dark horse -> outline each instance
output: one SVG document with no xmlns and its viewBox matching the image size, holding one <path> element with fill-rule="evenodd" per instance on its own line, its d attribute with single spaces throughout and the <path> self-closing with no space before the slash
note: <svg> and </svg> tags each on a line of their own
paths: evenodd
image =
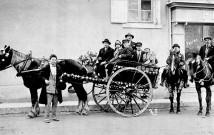
<svg viewBox="0 0 214 135">
<path fill-rule="evenodd" d="M 7 46 L 5 45 L 4 49 L 0 51 L 0 70 L 4 70 L 12 66 L 15 68 L 18 73 L 17 76 L 20 75 L 21 72 L 26 70 L 39 69 L 42 64 L 43 64 L 41 59 L 35 59 L 31 57 L 31 54 L 27 55 L 24 54 L 10 48 L 10 46 Z M 23 74 L 22 77 L 24 84 L 30 90 L 32 107 L 31 110 L 28 115 L 30 117 L 35 117 L 39 115 L 40 111 L 38 100 L 38 98 L 37 89 L 38 89 L 45 85 L 43 80 L 39 76 L 34 73 L 30 73 L 32 74 Z"/>
<path fill-rule="evenodd" d="M 38 75 L 38 70 L 42 68 L 44 64 L 48 62 L 47 60 L 43 61 L 42 59 L 32 58 L 31 55 L 32 54 L 26 55 L 15 50 L 5 45 L 4 49 L 0 51 L 0 71 L 6 69 L 10 67 L 14 67 L 17 71 L 17 75 L 22 77 L 25 86 L 30 89 L 32 107 L 28 115 L 28 117 L 32 118 L 38 116 L 40 112 L 40 110 L 38 100 L 38 95 L 37 90 L 45 86 L 44 80 L 39 76 Z M 71 73 L 80 71 L 81 73 L 83 65 L 82 67 L 75 63 L 78 63 L 72 60 L 61 60 L 59 63 L 60 67 L 62 68 L 63 72 Z M 79 100 L 84 101 L 82 104 L 87 100 L 87 94 L 82 94 L 84 90 L 83 86 L 84 85 L 80 83 L 78 84 L 73 84 L 74 88 L 76 91 Z M 71 64 L 72 66 L 77 68 L 71 68 Z M 25 71 L 33 71 L 31 72 L 26 72 L 25 74 Z"/>
<path fill-rule="evenodd" d="M 180 102 L 181 92 L 184 85 L 184 79 L 181 69 L 177 68 L 177 67 L 176 65 L 175 67 L 176 59 L 173 54 L 173 56 L 171 56 L 171 59 L 168 59 L 170 64 L 169 68 L 167 69 L 166 76 L 166 82 L 168 89 L 169 93 L 170 105 L 170 111 L 168 112 L 173 113 L 174 113 L 173 101 L 174 99 L 174 94 L 175 90 L 177 93 L 177 109 L 176 113 L 179 114 L 181 113 L 180 108 Z"/>
<path fill-rule="evenodd" d="M 76 112 L 81 115 L 86 115 L 89 108 L 87 102 L 87 94 L 83 86 L 83 81 L 81 80 L 76 80 L 65 76 L 62 78 L 63 82 L 67 82 L 72 84 L 72 86 L 74 89 L 79 99 L 77 108 Z M 82 76 L 86 76 L 87 74 L 87 69 L 81 64 L 74 60 L 70 59 L 66 59 L 59 62 L 58 63 L 58 64 L 65 73 L 70 74 L 74 74 Z"/>
<path fill-rule="evenodd" d="M 199 110 L 197 114 L 200 115 L 202 115 L 202 111 L 203 109 L 202 104 L 201 87 L 204 87 L 206 90 L 206 104 L 207 102 L 206 112 L 205 116 L 210 116 L 211 102 L 211 91 L 210 87 L 212 84 L 212 75 L 210 65 L 206 62 L 208 61 L 204 61 L 195 53 L 193 53 L 192 56 L 192 61 L 190 61 L 189 65 L 190 73 L 193 78 L 195 82 L 195 86 L 198 94 L 199 106 Z"/>
</svg>

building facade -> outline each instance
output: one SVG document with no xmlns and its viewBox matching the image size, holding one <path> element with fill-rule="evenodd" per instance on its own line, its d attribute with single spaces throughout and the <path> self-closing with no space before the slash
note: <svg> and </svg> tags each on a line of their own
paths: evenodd
<svg viewBox="0 0 214 135">
<path fill-rule="evenodd" d="M 0 42 L 2 47 L 6 44 L 19 51 L 27 54 L 29 51 L 33 51 L 33 57 L 43 58 L 43 56 L 47 58 L 51 53 L 55 53 L 60 58 L 69 58 L 76 59 L 82 54 L 84 54 L 88 51 L 97 52 L 103 46 L 102 42 L 106 37 L 110 40 L 112 44 L 111 46 L 114 48 L 114 43 L 117 39 L 122 40 L 127 33 L 131 33 L 135 36 L 133 41 L 143 43 L 143 48 L 149 47 L 152 51 L 156 53 L 159 62 L 158 66 L 164 66 L 169 50 L 174 43 L 178 43 L 181 47 L 181 52 L 186 53 L 198 48 L 203 43 L 202 40 L 204 36 L 214 36 L 213 32 L 214 16 L 214 4 L 213 0 L 127 0 L 35 0 L 0 0 Z M 12 87 L 14 84 L 22 85 L 22 79 L 14 77 L 16 73 L 12 68 L 6 71 L 0 72 L 0 94 L 0 100 L 4 100 L 11 91 L 1 90 L 8 86 Z M 29 97 L 29 92 L 26 90 L 19 96 L 21 97 L 25 96 Z M 20 89 L 27 89 L 23 87 Z"/>
</svg>

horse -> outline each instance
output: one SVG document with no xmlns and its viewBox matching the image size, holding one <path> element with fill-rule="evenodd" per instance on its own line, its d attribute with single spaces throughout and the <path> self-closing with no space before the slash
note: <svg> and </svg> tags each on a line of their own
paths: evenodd
<svg viewBox="0 0 214 135">
<path fill-rule="evenodd" d="M 203 115 L 203 109 L 202 102 L 201 89 L 203 86 L 206 90 L 206 101 L 207 105 L 206 108 L 206 112 L 205 116 L 209 117 L 210 116 L 211 102 L 211 91 L 210 86 L 212 85 L 213 77 L 212 78 L 213 74 L 211 71 L 211 68 L 207 61 L 203 61 L 200 56 L 196 53 L 193 53 L 192 56 L 192 61 L 190 61 L 189 66 L 190 74 L 193 78 L 195 82 L 195 85 L 198 96 L 199 106 L 199 110 L 197 114 L 198 115 L 200 116 Z"/>
<path fill-rule="evenodd" d="M 166 72 L 166 82 L 169 93 L 170 104 L 170 108 L 169 113 L 174 113 L 173 101 L 174 99 L 174 91 L 178 92 L 177 93 L 177 108 L 176 113 L 179 114 L 181 113 L 180 108 L 180 102 L 181 92 L 184 86 L 184 79 L 183 75 L 184 76 L 181 70 L 182 69 L 177 68 L 176 64 L 175 64 L 177 60 L 178 59 L 173 56 L 175 55 L 172 55 L 170 59 L 168 59 L 170 64 L 169 67 Z"/>
<path fill-rule="evenodd" d="M 4 70 L 11 67 L 14 67 L 18 73 L 17 72 L 17 76 L 21 76 L 23 80 L 25 86 L 30 89 L 32 107 L 27 116 L 30 118 L 33 118 L 38 116 L 40 112 L 39 104 L 38 99 L 38 95 L 37 90 L 47 85 L 45 83 L 41 76 L 38 75 L 38 73 L 43 66 L 48 63 L 48 60 L 44 59 L 32 58 L 31 53 L 27 55 L 24 54 L 18 51 L 13 49 L 9 46 L 5 45 L 4 49 L 0 50 L 0 71 Z M 63 72 L 72 73 L 80 72 L 81 66 L 83 67 L 82 65 L 76 64 L 78 63 L 73 60 L 69 59 L 68 60 L 64 59 L 58 62 L 59 66 L 62 68 Z M 87 99 L 83 93 L 82 95 L 82 91 L 85 91 L 83 87 L 83 84 L 81 82 L 78 84 L 74 84 L 72 83 L 75 90 L 80 100 L 79 105 L 84 104 Z M 87 114 L 85 110 L 89 110 L 87 105 L 84 105 L 83 109 L 79 109 L 79 114 Z M 67 86 L 62 85 L 63 88 L 60 89 L 63 89 Z M 71 68 L 71 64 L 73 67 L 77 67 L 73 70 L 75 68 Z M 84 102 L 82 103 L 82 99 Z"/>
<path fill-rule="evenodd" d="M 20 76 L 21 75 L 23 80 L 24 84 L 30 91 L 32 107 L 27 116 L 30 118 L 33 118 L 38 116 L 40 112 L 40 108 L 39 107 L 37 89 L 38 89 L 45 85 L 43 80 L 35 73 L 37 72 L 33 72 L 29 74 L 21 74 L 21 72 L 27 70 L 38 69 L 42 67 L 44 63 L 45 62 L 41 60 L 43 59 L 38 59 L 32 58 L 31 53 L 27 55 L 26 55 L 15 50 L 6 45 L 3 47 L 5 48 L 0 51 L 0 71 L 4 70 L 11 67 L 14 67 L 18 73 L 17 72 L 17 76 Z"/>
<path fill-rule="evenodd" d="M 75 112 L 81 115 L 87 115 L 87 111 L 89 110 L 87 97 L 87 93 L 84 88 L 83 85 L 83 81 L 81 80 L 77 80 L 70 78 L 66 76 L 63 76 L 62 78 L 63 82 L 66 82 L 71 83 L 71 84 L 74 89 L 76 94 L 77 94 L 78 98 L 78 103 L 77 110 Z M 86 76 L 88 72 L 87 71 L 87 70 L 83 65 L 76 61 L 72 59 L 66 59 L 62 61 L 57 62 L 59 63 L 58 64 L 65 73 L 70 74 L 74 74 L 82 76 Z"/>
</svg>

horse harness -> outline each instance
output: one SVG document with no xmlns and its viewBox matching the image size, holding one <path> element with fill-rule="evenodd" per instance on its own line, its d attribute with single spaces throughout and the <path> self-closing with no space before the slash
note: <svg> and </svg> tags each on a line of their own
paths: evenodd
<svg viewBox="0 0 214 135">
<path fill-rule="evenodd" d="M 212 73 L 210 78 L 207 80 L 205 80 L 208 75 L 208 68 L 206 63 L 205 65 L 201 70 L 197 72 L 197 71 L 196 69 L 196 73 L 193 74 L 194 78 L 198 79 L 199 81 L 194 80 L 196 81 L 194 82 L 202 83 L 202 85 L 204 81 L 210 81 L 213 77 L 212 78 L 213 74 L 214 73 Z M 206 67 L 206 74 L 204 78 L 202 79 L 198 78 L 196 75 L 204 70 Z"/>
<path fill-rule="evenodd" d="M 23 63 L 23 64 L 20 69 L 20 71 L 18 71 L 17 76 L 19 76 L 20 75 L 22 71 L 24 71 L 26 65 L 28 61 L 28 60 L 32 60 L 32 58 L 31 53 L 29 53 L 26 58 L 26 59 L 20 61 L 12 65 L 11 64 L 5 67 L 3 70 L 7 69 L 13 66 L 15 67 L 17 65 L 21 63 Z M 9 50 L 11 51 L 14 49 Z M 14 51 L 16 51 L 15 49 Z"/>
</svg>

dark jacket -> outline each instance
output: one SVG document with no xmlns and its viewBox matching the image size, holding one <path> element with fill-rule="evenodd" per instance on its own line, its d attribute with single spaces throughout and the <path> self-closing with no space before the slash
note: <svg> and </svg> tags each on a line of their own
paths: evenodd
<svg viewBox="0 0 214 135">
<path fill-rule="evenodd" d="M 208 62 L 210 63 L 214 63 L 213 60 L 214 62 L 214 47 L 212 46 L 210 46 L 207 53 L 207 58 L 209 58 Z M 199 54 L 202 60 L 206 59 L 205 58 L 205 55 L 206 45 L 204 45 L 200 48 L 199 53 Z"/>
<path fill-rule="evenodd" d="M 131 40 L 130 47 L 132 47 L 133 50 L 137 50 L 136 45 L 136 43 L 132 41 Z"/>
<path fill-rule="evenodd" d="M 61 69 L 57 64 L 56 66 L 57 70 L 56 81 L 56 87 L 58 94 L 58 99 L 59 103 L 62 103 L 62 94 L 60 89 L 59 88 L 59 78 L 62 74 L 63 73 Z M 48 80 L 49 80 L 51 70 L 50 69 L 50 65 L 48 64 L 40 70 L 39 74 L 42 78 L 43 76 L 44 81 L 45 79 Z M 46 90 L 46 86 L 42 87 L 42 88 L 40 96 L 39 103 L 43 104 L 47 104 L 47 99 Z"/>
<path fill-rule="evenodd" d="M 142 63 L 145 62 L 143 60 L 143 56 L 145 52 L 141 50 L 141 54 L 139 59 L 137 55 L 137 51 L 136 49 L 133 53 L 133 59 L 131 60 Z"/>
<path fill-rule="evenodd" d="M 117 57 L 114 58 L 110 60 L 109 64 L 113 65 L 124 60 L 128 60 L 128 61 L 133 59 L 133 52 L 134 50 L 130 47 L 126 48 L 121 49 Z M 121 56 L 121 58 L 118 57 Z"/>
<path fill-rule="evenodd" d="M 166 61 L 167 64 L 170 65 L 171 65 L 173 56 L 174 56 L 174 63 L 176 68 L 180 68 L 184 66 L 185 62 L 184 55 L 179 52 L 178 53 L 174 53 L 169 56 Z"/>
<path fill-rule="evenodd" d="M 133 58 L 133 54 L 134 50 L 130 47 L 126 48 L 124 48 L 119 52 L 118 56 L 122 55 L 121 56 L 121 59 L 124 60 L 131 60 Z"/>
<path fill-rule="evenodd" d="M 108 47 L 108 48 L 105 52 L 105 48 L 100 49 L 99 53 L 97 57 L 99 61 L 99 64 L 100 63 L 104 61 L 108 62 L 109 60 L 113 58 L 114 53 L 114 49 L 113 49 L 110 47 Z M 101 59 L 99 60 L 99 56 Z"/>
</svg>

